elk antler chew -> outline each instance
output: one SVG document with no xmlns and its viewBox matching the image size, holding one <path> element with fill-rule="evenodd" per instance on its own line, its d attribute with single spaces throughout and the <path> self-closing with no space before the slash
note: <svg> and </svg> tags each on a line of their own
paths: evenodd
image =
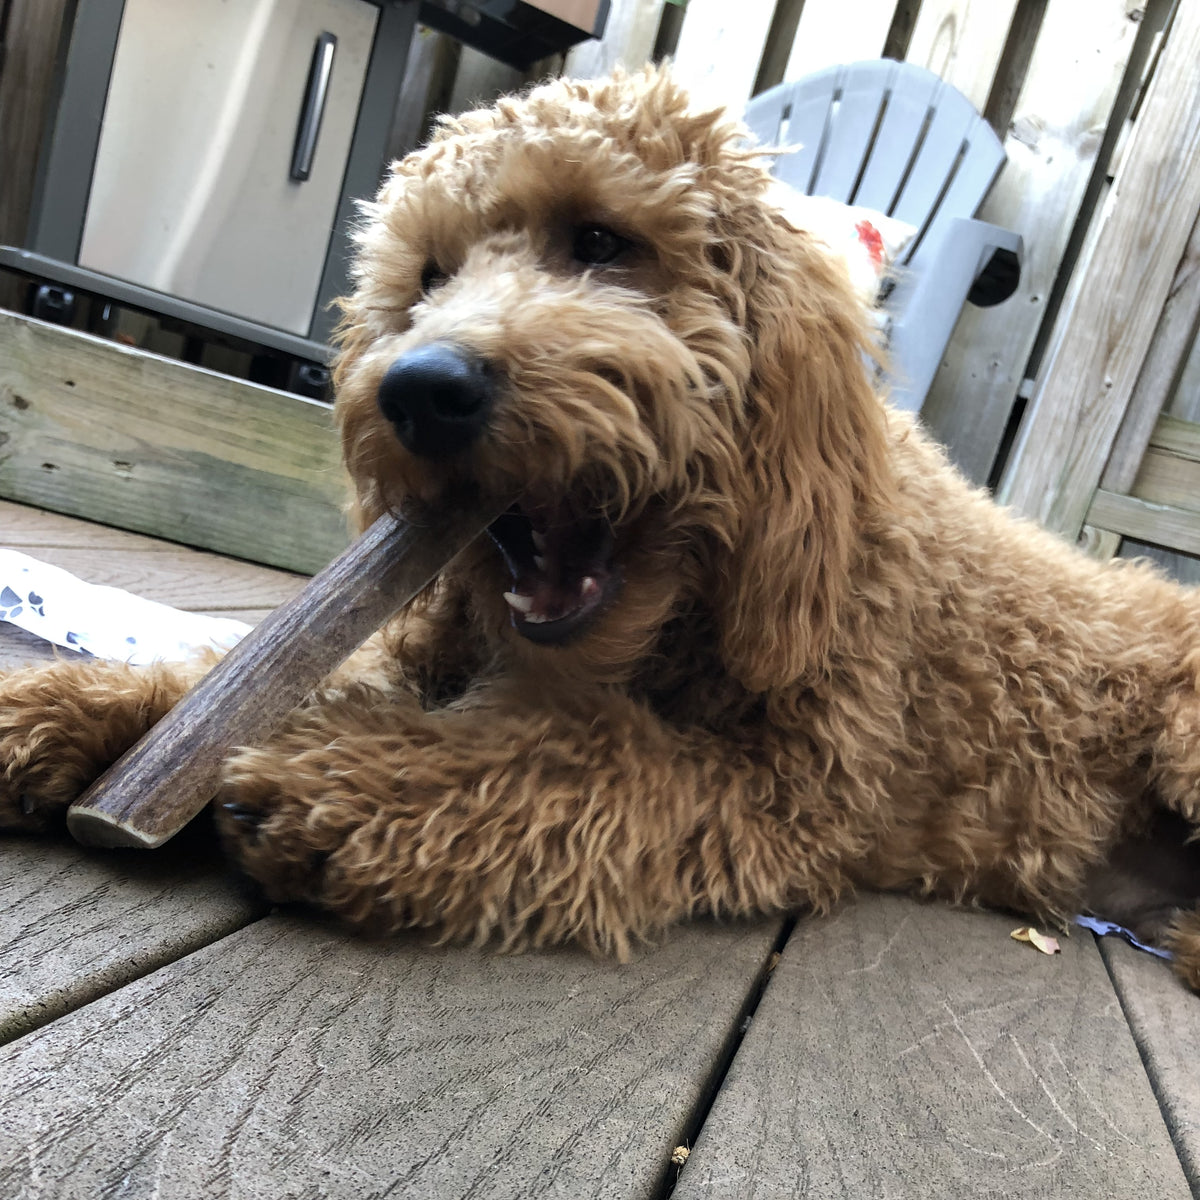
<svg viewBox="0 0 1200 1200">
<path fill-rule="evenodd" d="M 479 504 L 448 510 L 417 525 L 387 514 L 379 519 L 295 597 L 276 610 L 240 642 L 157 724 L 68 809 L 68 827 L 77 841 L 96 846 L 154 848 L 166 842 L 203 809 L 217 791 L 222 764 L 234 747 L 259 744 L 271 735 L 304 697 L 413 597 L 503 510 L 503 505 Z"/>
</svg>

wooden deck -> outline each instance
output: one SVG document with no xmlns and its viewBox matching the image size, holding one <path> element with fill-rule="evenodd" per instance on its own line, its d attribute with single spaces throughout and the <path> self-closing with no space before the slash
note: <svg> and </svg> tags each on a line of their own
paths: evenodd
<svg viewBox="0 0 1200 1200">
<path fill-rule="evenodd" d="M 202 830 L 154 853 L 86 851 L 67 841 L 0 840 L 0 1197 L 246 1198 L 655 1197 L 837 1197 L 1078 1197 L 1166 1200 L 1200 1193 L 1200 1000 L 1184 992 L 1158 960 L 1077 930 L 1053 959 L 1009 939 L 1015 919 L 871 895 L 824 919 L 683 927 L 624 967 L 570 950 L 513 957 L 425 945 L 419 938 L 367 943 L 303 913 L 269 912 L 227 875 Z M 0 545 L 16 546 L 94 581 L 115 584 L 184 608 L 256 618 L 299 586 L 299 577 L 0 502 Z M 0 625 L 0 669 L 49 653 L 10 627 Z M 693 1149 L 682 1171 L 669 1161 L 678 1145 Z"/>
</svg>

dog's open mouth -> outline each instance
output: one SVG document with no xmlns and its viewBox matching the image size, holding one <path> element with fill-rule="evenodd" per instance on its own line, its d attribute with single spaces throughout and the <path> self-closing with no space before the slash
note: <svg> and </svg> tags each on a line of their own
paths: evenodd
<svg viewBox="0 0 1200 1200">
<path fill-rule="evenodd" d="M 613 599 L 621 583 L 613 559 L 614 537 L 611 525 L 604 517 L 576 515 L 569 503 L 547 504 L 523 499 L 492 523 L 487 530 L 504 557 L 514 584 L 505 594 L 515 630 L 539 644 L 560 644 L 581 633 Z"/>
</svg>

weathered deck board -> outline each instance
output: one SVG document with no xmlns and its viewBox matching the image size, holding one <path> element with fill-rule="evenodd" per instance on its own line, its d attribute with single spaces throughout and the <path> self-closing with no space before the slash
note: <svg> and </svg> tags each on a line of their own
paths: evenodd
<svg viewBox="0 0 1200 1200">
<path fill-rule="evenodd" d="M 308 571 L 318 570 L 348 543 L 342 509 L 346 486 L 330 410 L 324 405 L 15 314 L 0 312 L 0 443 L 0 492 L 11 498 L 260 561 Z"/>
<path fill-rule="evenodd" d="M 775 9 L 775 0 L 746 0 L 735 6 L 720 0 L 699 0 L 688 8 L 673 59 L 673 74 L 689 90 L 697 106 L 708 108 L 727 105 L 733 113 L 740 113 L 750 97 Z M 711 48 L 720 45 L 720 55 L 715 59 Z"/>
<path fill-rule="evenodd" d="M 878 896 L 863 898 L 827 919 L 799 922 L 680 1179 L 674 1200 L 705 1198 L 919 1196 L 924 1200 L 961 1200 L 966 1196 L 1183 1198 L 1191 1195 L 1093 937 L 1076 933 L 1059 956 L 1046 957 L 1008 938 L 1018 919 Z M 1146 958 L 1142 968 L 1154 973 L 1160 965 Z"/>
<path fill-rule="evenodd" d="M 240 620 L 254 626 L 304 583 L 304 577 L 168 544 L 153 538 L 6 501 L 0 499 L 0 547 L 10 547 L 78 573 L 89 582 L 123 587 L 190 611 Z M 53 647 L 14 626 L 0 623 L 0 673 L 31 662 L 52 660 L 56 653 Z M 241 605 L 248 595 L 252 602 Z"/>
<path fill-rule="evenodd" d="M 55 648 L 50 644 L 35 636 L 7 623 L 0 623 L 0 673 L 5 673 L 32 664 L 51 661 L 56 657 Z"/>
<path fill-rule="evenodd" d="M 771 948 L 777 925 L 716 928 L 703 923 L 672 932 L 663 946 L 620 966 L 570 951 L 502 957 L 474 950 L 426 949 L 408 941 L 367 944 L 296 918 L 268 918 L 0 1050 L 0 1194 L 74 1195 L 292 1197 L 355 1200 L 383 1197 L 630 1197 L 654 1195 L 674 1144 Z"/>
<path fill-rule="evenodd" d="M 261 914 L 265 909 L 229 876 L 211 847 L 189 834 L 177 845 L 151 855 L 95 853 L 70 844 L 0 838 L 0 1040 L 6 1040 L 53 1019 L 237 929 Z M 149 538 L 6 502 L 0 502 L 0 545 L 10 545 L 71 570 L 93 582 L 113 584 L 185 607 L 215 607 L 227 596 L 275 599 L 303 583 L 302 578 L 166 544 Z M 13 626 L 0 622 L 0 672 L 67 654 Z M 253 621 L 263 613 L 257 608 L 224 613 Z"/>
<path fill-rule="evenodd" d="M 896 5 L 893 0 L 863 0 L 855 6 L 853 19 L 848 21 L 845 5 L 839 0 L 804 0 L 794 38 L 783 75 L 784 80 L 791 81 L 827 67 L 879 56 L 883 50 Z"/>
<path fill-rule="evenodd" d="M 187 610 L 257 609 L 275 607 L 303 588 L 306 577 L 159 542 L 158 549 L 132 555 L 107 549 L 88 549 L 72 547 L 22 547 L 22 552 L 67 570 L 88 582 L 118 587 L 144 597 Z"/>
<path fill-rule="evenodd" d="M 144 597 L 184 609 L 233 615 L 230 610 L 268 611 L 290 597 L 306 583 L 305 576 L 164 542 L 160 540 L 6 501 L 0 501 L 0 547 L 10 547 L 69 571 L 89 583 L 119 587 Z"/>
<path fill-rule="evenodd" d="M 0 1196 L 320 1197 L 325 1200 L 395 1197 L 658 1196 L 671 1148 L 691 1126 L 724 1046 L 769 954 L 778 926 L 682 928 L 627 967 L 566 951 L 504 959 L 474 950 L 433 950 L 410 940 L 366 944 L 308 917 L 255 918 L 261 911 L 205 858 L 193 859 L 187 846 L 121 856 L 26 839 L 0 839 L 0 1038 L 16 1038 L 0 1052 Z M 1067 1197 L 1182 1197 L 1200 1183 L 1200 1102 L 1193 1068 L 1200 1042 L 1200 1005 L 1156 962 L 1119 946 L 1105 949 L 1122 996 L 1119 1003 L 1091 937 L 1078 935 L 1050 960 L 1007 939 L 1017 920 L 866 896 L 828 920 L 800 922 L 681 1178 L 677 1198 L 774 1196 Z M 272 578 L 280 574 L 16 506 L 0 506 L 0 529 L 22 527 L 29 553 L 91 555 L 102 583 L 141 573 L 152 591 L 159 567 L 187 561 L 189 606 L 255 619 L 263 610 L 220 607 L 226 568 Z M 0 625 L 0 668 L 18 633 Z M 1126 1016 L 1151 1074 L 1147 1080 Z"/>
<path fill-rule="evenodd" d="M 164 544 L 161 540 L 89 521 L 67 517 L 28 505 L 0 499 L 0 546 L 16 548 L 29 552 L 32 547 L 55 547 L 111 550 L 132 553 L 161 549 Z"/>
<path fill-rule="evenodd" d="M 610 5 L 603 39 L 586 41 L 576 45 L 566 54 L 563 74 L 577 78 L 598 78 L 619 65 L 634 71 L 650 60 L 663 9 L 663 0 L 614 0 Z"/>
<path fill-rule="evenodd" d="M 1110 937 L 1101 941 L 1101 950 L 1142 1056 L 1185 1172 L 1195 1194 L 1200 1196 L 1200 1075 L 1196 1069 L 1200 1059 L 1200 999 L 1182 986 L 1163 964 L 1148 964 L 1145 954 Z"/>
<path fill-rule="evenodd" d="M 1016 0 L 990 0 L 986 3 L 970 0 L 923 0 L 906 54 L 906 60 L 927 68 L 958 89 L 982 112 L 988 99 L 1017 5 Z"/>
<path fill-rule="evenodd" d="M 0 840 L 0 1041 L 5 1041 L 53 1019 L 236 930 L 265 912 L 265 907 L 221 868 L 215 852 L 197 851 L 197 837 L 189 833 L 181 843 L 155 853 L 89 852 L 76 845 L 9 837 Z"/>
</svg>

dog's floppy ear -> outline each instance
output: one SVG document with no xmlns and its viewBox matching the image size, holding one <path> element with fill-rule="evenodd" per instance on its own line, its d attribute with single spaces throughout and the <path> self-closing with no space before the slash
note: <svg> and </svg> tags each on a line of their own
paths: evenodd
<svg viewBox="0 0 1200 1200">
<path fill-rule="evenodd" d="M 724 232 L 720 254 L 734 288 L 753 360 L 737 436 L 742 450 L 742 495 L 736 497 L 739 521 L 732 547 L 723 552 L 715 587 L 723 657 L 731 674 L 757 692 L 822 675 L 848 598 L 850 569 L 861 547 L 862 531 L 888 497 L 883 409 L 872 388 L 864 355 L 869 350 L 865 314 L 833 259 L 810 236 L 796 230 L 767 204 L 743 206 Z"/>
</svg>

